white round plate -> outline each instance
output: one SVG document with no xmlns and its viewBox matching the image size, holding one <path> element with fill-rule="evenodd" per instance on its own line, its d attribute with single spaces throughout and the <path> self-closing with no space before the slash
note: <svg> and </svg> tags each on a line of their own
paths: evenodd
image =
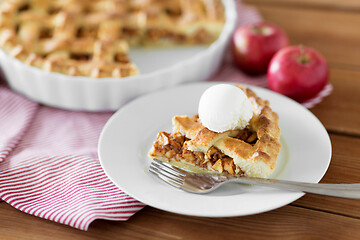
<svg viewBox="0 0 360 240">
<path fill-rule="evenodd" d="M 171 119 L 175 115 L 192 115 L 197 114 L 198 103 L 201 95 L 206 89 L 216 83 L 205 82 L 196 84 L 188 84 L 152 93 L 141 97 L 129 103 L 117 111 L 106 124 L 100 136 L 98 150 L 101 164 L 108 177 L 122 190 L 139 201 L 156 208 L 171 212 L 188 215 L 210 217 L 223 217 L 249 215 L 271 210 L 285 205 L 301 197 L 303 193 L 237 184 L 228 184 L 206 195 L 191 194 L 172 187 L 147 171 L 151 160 L 147 155 L 159 131 L 172 131 Z M 331 158 L 331 143 L 327 132 L 321 123 L 310 111 L 291 99 L 262 88 L 248 86 L 258 94 L 261 98 L 269 100 L 272 109 L 279 114 L 279 123 L 281 130 L 281 142 L 282 148 L 278 158 L 278 164 L 271 177 L 274 178 L 316 183 L 320 181 L 327 169 Z"/>
</svg>

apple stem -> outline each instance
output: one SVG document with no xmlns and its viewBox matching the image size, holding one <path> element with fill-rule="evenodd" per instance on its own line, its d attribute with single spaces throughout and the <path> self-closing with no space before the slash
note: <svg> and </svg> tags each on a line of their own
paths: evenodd
<svg viewBox="0 0 360 240">
<path fill-rule="evenodd" d="M 263 32 L 262 28 L 258 26 L 254 25 L 254 27 L 253 25 L 251 29 L 252 31 L 253 32 L 257 34 L 262 34 Z"/>
<path fill-rule="evenodd" d="M 307 64 L 309 61 L 309 59 L 305 52 L 305 49 L 303 45 L 300 45 L 300 54 L 301 52 L 299 59 L 298 57 L 298 62 L 302 64 Z"/>
</svg>

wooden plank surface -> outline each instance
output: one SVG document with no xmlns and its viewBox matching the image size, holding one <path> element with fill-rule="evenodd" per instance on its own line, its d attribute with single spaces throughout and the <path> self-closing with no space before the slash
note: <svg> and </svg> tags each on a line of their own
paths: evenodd
<svg viewBox="0 0 360 240">
<path fill-rule="evenodd" d="M 360 236 L 360 201 L 354 200 L 335 198 L 308 194 L 291 204 L 269 212 L 245 217 L 223 218 L 204 218 L 184 216 L 166 212 L 149 207 L 134 215 L 129 221 L 123 222 L 96 220 L 87 232 L 79 230 L 20 212 L 4 202 L 0 202 L 0 239 L 78 239 L 82 240 L 103 239 L 311 239 L 355 239 Z M 246 0 L 245 3 L 250 4 L 258 8 L 265 20 L 276 24 L 283 28 L 288 34 L 292 44 L 303 44 L 314 48 L 321 52 L 328 60 L 330 68 L 330 80 L 334 87 L 334 92 L 321 103 L 311 110 L 322 122 L 330 133 L 333 149 L 333 157 L 328 171 L 322 181 L 335 183 L 346 182 L 360 182 L 360 106 L 360 31 L 358 31 L 360 24 L 360 1 L 356 0 L 333 1 L 329 0 Z"/>
<path fill-rule="evenodd" d="M 356 182 L 360 183 L 360 161 L 358 156 L 360 156 L 360 147 L 356 147 L 360 145 L 360 138 L 356 137 L 343 136 L 335 134 L 331 134 L 330 137 L 333 148 L 333 156 L 328 171 L 320 182 L 327 183 L 352 183 Z M 293 203 L 292 205 L 304 207 L 328 212 L 335 213 L 360 219 L 360 201 L 358 200 L 329 197 L 311 194 L 306 194 L 306 195 Z"/>
<path fill-rule="evenodd" d="M 330 81 L 334 88 L 334 92 L 322 102 L 310 110 L 315 114 L 324 125 L 328 131 L 355 136 L 360 136 L 360 110 L 359 106 L 360 100 L 360 71 L 351 70 L 335 68 L 330 68 Z"/>
<path fill-rule="evenodd" d="M 342 0 L 338 1 L 324 0 L 245 0 L 244 3 L 252 4 L 254 5 L 263 4 L 279 6 L 286 6 L 299 8 L 300 7 L 304 8 L 321 9 L 325 10 L 346 11 L 356 11 L 360 10 L 360 1 L 356 0 Z"/>
<path fill-rule="evenodd" d="M 78 230 L 39 218 L 17 211 L 2 202 L 0 210 L 0 224 L 1 237 L 8 240 L 15 239 L 75 239 L 79 240 L 98 239 L 216 239 L 240 239 L 239 236 L 248 239 L 304 239 L 313 238 L 330 239 L 335 236 L 340 236 L 344 239 L 352 239 L 360 234 L 360 223 L 359 219 L 293 206 L 287 206 L 267 213 L 242 217 L 224 218 L 213 218 L 187 217 L 147 207 L 127 221 L 122 222 L 99 220 L 95 221 L 87 232 Z"/>
</svg>

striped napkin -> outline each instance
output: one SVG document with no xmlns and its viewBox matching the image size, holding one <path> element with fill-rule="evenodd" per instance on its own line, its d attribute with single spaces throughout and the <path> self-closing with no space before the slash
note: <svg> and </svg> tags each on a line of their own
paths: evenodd
<svg viewBox="0 0 360 240">
<path fill-rule="evenodd" d="M 84 230 L 88 229 L 89 224 L 96 219 L 125 220 L 145 206 L 126 194 L 115 186 L 106 176 L 99 163 L 97 153 L 97 143 L 101 129 L 112 113 L 91 113 L 67 111 L 42 106 L 19 95 L 4 87 L 0 87 L 0 162 L 0 198 L 18 209 L 27 213 Z"/>
<path fill-rule="evenodd" d="M 0 80 L 0 198 L 21 211 L 43 218 L 84 230 L 88 229 L 90 223 L 96 219 L 121 220 L 126 220 L 144 207 L 142 203 L 132 198 L 119 189 L 107 178 L 98 161 L 97 148 L 98 137 L 104 125 L 112 113 L 93 113 L 69 111 L 43 106 L 9 90 Z M 266 86 L 266 77 L 250 78 L 243 74 L 231 64 L 230 54 L 225 61 L 221 71 L 212 79 L 251 84 L 261 86 Z M 239 14 L 238 25 L 253 22 L 260 21 L 261 17 L 255 9 L 247 7 L 242 7 L 238 9 Z M 331 93 L 331 86 L 316 99 L 312 101 L 307 107 L 312 106 L 324 96 Z"/>
</svg>

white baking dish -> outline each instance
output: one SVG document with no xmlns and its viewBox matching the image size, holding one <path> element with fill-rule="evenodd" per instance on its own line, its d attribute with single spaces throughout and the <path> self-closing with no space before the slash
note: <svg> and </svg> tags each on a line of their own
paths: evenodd
<svg viewBox="0 0 360 240">
<path fill-rule="evenodd" d="M 9 56 L 0 49 L 0 61 L 2 69 L 11 88 L 16 91 L 35 101 L 51 106 L 67 109 L 76 110 L 97 111 L 116 110 L 128 101 L 142 94 L 163 88 L 186 82 L 195 81 L 201 81 L 206 79 L 218 70 L 223 58 L 224 53 L 235 26 L 236 20 L 236 8 L 234 0 L 222 0 L 225 6 L 226 18 L 226 22 L 223 31 L 218 39 L 214 43 L 207 47 L 198 47 L 182 49 L 170 49 L 166 52 L 146 49 L 134 49 L 130 54 L 142 73 L 140 75 L 123 78 L 105 78 L 95 79 L 87 77 L 73 76 L 50 72 L 46 72 L 38 68 L 26 65 L 16 59 Z"/>
</svg>

